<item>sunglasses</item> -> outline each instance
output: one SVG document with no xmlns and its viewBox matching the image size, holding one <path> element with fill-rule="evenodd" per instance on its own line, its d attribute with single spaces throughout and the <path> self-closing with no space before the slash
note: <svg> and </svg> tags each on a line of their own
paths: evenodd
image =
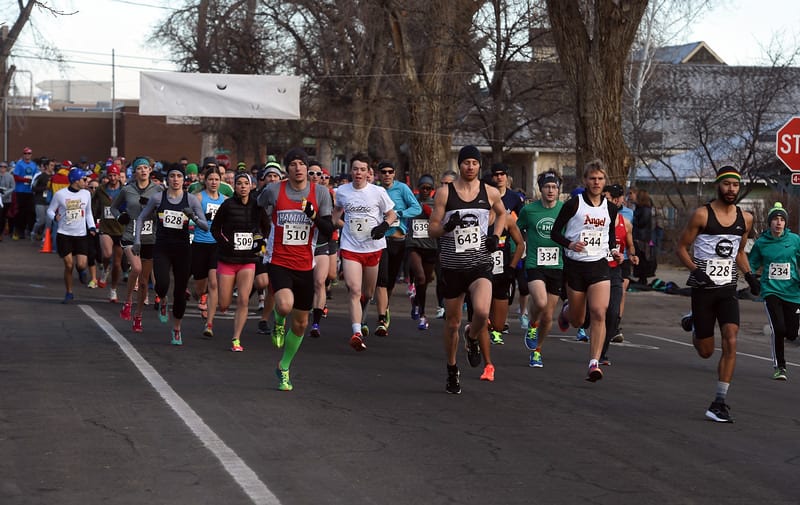
<svg viewBox="0 0 800 505">
<path fill-rule="evenodd" d="M 434 187 L 425 185 L 424 186 L 420 186 L 418 189 L 421 191 L 432 191 Z"/>
<path fill-rule="evenodd" d="M 323 175 L 323 172 L 319 171 L 309 171 L 308 174 L 310 176 L 314 176 L 319 177 Z"/>
<path fill-rule="evenodd" d="M 380 173 L 383 174 L 392 174 L 396 171 L 392 170 L 381 170 Z"/>
<path fill-rule="evenodd" d="M 327 180 L 331 178 L 329 177 L 331 176 L 325 175 L 324 174 L 323 179 Z"/>
</svg>

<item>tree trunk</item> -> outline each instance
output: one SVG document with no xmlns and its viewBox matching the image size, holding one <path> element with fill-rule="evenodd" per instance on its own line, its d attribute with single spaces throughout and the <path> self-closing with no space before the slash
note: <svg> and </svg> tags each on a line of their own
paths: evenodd
<svg viewBox="0 0 800 505">
<path fill-rule="evenodd" d="M 585 163 L 599 157 L 605 164 L 612 183 L 624 183 L 631 163 L 629 152 L 624 140 L 622 130 L 622 97 L 626 62 L 640 21 L 648 2 L 643 0 L 547 0 L 547 8 L 551 23 L 553 36 L 561 65 L 575 97 L 576 159 L 579 178 Z"/>
</svg>

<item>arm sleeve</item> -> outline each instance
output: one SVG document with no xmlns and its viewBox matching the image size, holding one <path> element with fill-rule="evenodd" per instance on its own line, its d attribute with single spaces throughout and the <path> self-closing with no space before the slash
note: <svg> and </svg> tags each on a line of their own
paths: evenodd
<svg viewBox="0 0 800 505">
<path fill-rule="evenodd" d="M 613 207 L 613 210 L 609 204 L 609 215 L 610 219 L 609 223 L 609 251 L 613 250 L 616 246 L 616 232 L 615 232 L 618 209 Z"/>
<path fill-rule="evenodd" d="M 92 198 L 90 194 L 87 198 L 87 209 L 85 215 L 85 219 L 87 230 L 96 230 L 96 225 L 92 208 Z M 88 190 L 83 190 L 88 193 Z"/>
<path fill-rule="evenodd" d="M 58 192 L 56 192 L 53 197 L 48 207 L 47 211 L 47 215 L 49 219 L 54 220 L 55 218 L 55 214 L 59 204 L 60 196 Z"/>
<path fill-rule="evenodd" d="M 405 186 L 404 195 L 404 200 L 408 208 L 402 211 L 402 215 L 397 217 L 407 218 L 417 216 L 422 213 L 422 208 L 419 202 L 414 195 L 411 189 L 407 186 Z"/>
<path fill-rule="evenodd" d="M 161 202 L 163 192 L 156 192 L 149 200 L 145 207 L 144 207 L 135 221 L 134 238 L 134 243 L 140 243 L 141 237 L 141 229 L 144 221 L 148 218 Z"/>
<path fill-rule="evenodd" d="M 582 195 L 578 195 L 565 203 L 562 207 L 554 223 L 551 233 L 551 239 L 563 247 L 568 248 L 571 241 L 565 237 L 562 231 L 569 220 L 576 214 L 579 204 L 578 199 Z"/>
<path fill-rule="evenodd" d="M 227 200 L 221 204 L 217 211 L 210 228 L 210 232 L 214 238 L 217 243 L 219 243 L 225 240 L 222 233 L 222 225 L 225 220 L 225 216 L 227 212 Z"/>
<path fill-rule="evenodd" d="M 190 196 L 188 199 L 189 205 L 193 212 L 196 217 L 194 220 L 196 226 L 205 231 L 209 231 L 209 226 L 205 216 L 203 212 L 202 206 L 199 200 L 195 197 Z"/>
</svg>

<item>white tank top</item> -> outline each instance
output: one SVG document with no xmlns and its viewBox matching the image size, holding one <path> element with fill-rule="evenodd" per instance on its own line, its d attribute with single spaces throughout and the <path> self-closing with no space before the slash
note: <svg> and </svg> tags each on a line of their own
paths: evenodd
<svg viewBox="0 0 800 505">
<path fill-rule="evenodd" d="M 607 258 L 609 241 L 610 217 L 606 199 L 602 198 L 599 206 L 595 207 L 586 203 L 584 195 L 578 196 L 579 205 L 576 213 L 567 223 L 563 234 L 571 242 L 581 241 L 587 244 L 582 252 L 577 252 L 570 249 L 565 250 L 565 255 L 572 260 L 583 262 L 591 262 Z"/>
</svg>

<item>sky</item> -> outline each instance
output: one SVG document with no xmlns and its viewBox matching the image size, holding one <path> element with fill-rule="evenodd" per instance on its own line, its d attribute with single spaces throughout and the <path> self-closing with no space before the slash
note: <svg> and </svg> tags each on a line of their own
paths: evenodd
<svg viewBox="0 0 800 505">
<path fill-rule="evenodd" d="M 32 77 L 33 83 L 56 79 L 112 81 L 111 51 L 115 52 L 115 72 L 116 98 L 139 98 L 139 71 L 175 70 L 166 51 L 161 48 L 146 45 L 146 33 L 170 13 L 170 8 L 182 5 L 183 0 L 48 0 L 49 4 L 65 12 L 77 12 L 72 15 L 55 18 L 44 12 L 34 10 L 33 23 L 50 43 L 59 48 L 70 63 L 62 68 L 37 56 L 37 41 L 31 30 L 26 30 L 13 52 L 12 61 L 24 72 L 19 75 L 18 86 L 27 87 Z M 800 46 L 800 12 L 796 0 L 718 0 L 716 8 L 706 14 L 679 43 L 703 40 L 729 65 L 757 65 L 766 63 L 764 51 L 775 37 L 788 49 Z M 16 11 L 16 1 L 2 0 L 4 14 L 0 21 Z"/>
</svg>

